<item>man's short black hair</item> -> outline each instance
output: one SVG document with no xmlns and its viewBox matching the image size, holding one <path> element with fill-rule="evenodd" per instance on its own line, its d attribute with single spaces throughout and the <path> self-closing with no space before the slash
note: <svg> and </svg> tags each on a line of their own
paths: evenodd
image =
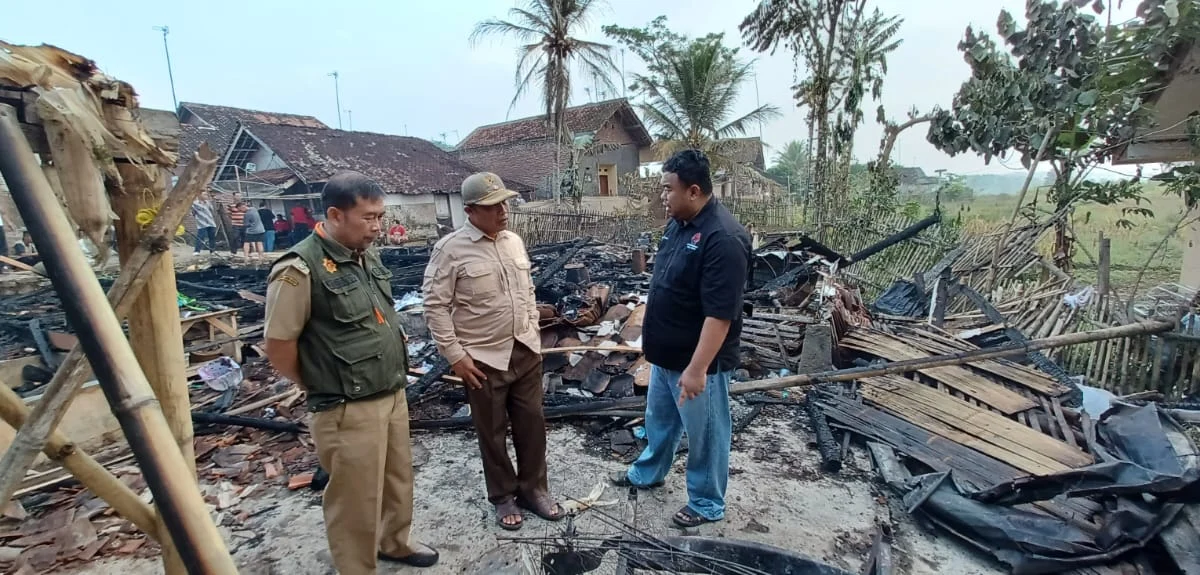
<svg viewBox="0 0 1200 575">
<path fill-rule="evenodd" d="M 348 210 L 355 206 L 360 199 L 371 200 L 378 200 L 384 198 L 384 191 L 377 183 L 363 174 L 351 171 L 337 173 L 327 181 L 322 192 L 322 202 L 324 210 L 334 207 L 344 211 Z"/>
<path fill-rule="evenodd" d="M 662 170 L 676 175 L 681 183 L 686 187 L 697 185 L 705 196 L 712 195 L 713 187 L 709 160 L 704 153 L 696 149 L 686 149 L 676 153 L 664 163 Z"/>
</svg>

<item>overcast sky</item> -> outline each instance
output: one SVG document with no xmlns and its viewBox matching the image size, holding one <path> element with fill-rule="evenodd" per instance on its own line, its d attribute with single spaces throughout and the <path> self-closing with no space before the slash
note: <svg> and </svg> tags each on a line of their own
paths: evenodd
<svg viewBox="0 0 1200 575">
<path fill-rule="evenodd" d="M 490 40 L 474 48 L 467 39 L 478 20 L 505 16 L 514 0 L 412 0 L 401 2 L 346 0 L 306 3 L 275 0 L 182 2 L 127 0 L 117 3 L 76 0 L 59 0 L 51 5 L 38 2 L 6 2 L 0 38 L 18 44 L 51 43 L 96 60 L 106 72 L 135 86 L 145 107 L 171 109 L 172 99 L 161 35 L 152 27 L 167 25 L 178 100 L 313 115 L 335 128 L 338 124 L 333 80 L 327 73 L 339 70 L 343 126 L 359 130 L 458 141 L 476 126 L 539 113 L 539 95 L 531 91 L 510 113 L 516 52 L 512 41 Z M 927 0 L 870 0 L 868 5 L 903 17 L 902 46 L 891 55 L 882 103 L 892 117 L 902 118 L 909 108 L 925 111 L 936 105 L 947 106 L 969 70 L 955 47 L 968 24 L 992 33 L 1000 10 L 1007 7 L 1020 21 L 1024 0 L 980 0 L 952 4 Z M 742 45 L 736 26 L 757 4 L 757 0 L 608 0 L 583 38 L 602 41 L 601 25 L 642 26 L 658 15 L 667 15 L 673 29 L 691 36 L 723 31 L 731 44 Z M 804 114 L 791 99 L 794 70 L 792 53 L 754 54 L 743 47 L 743 55 L 756 58 L 757 85 L 748 84 L 739 103 L 743 114 L 760 102 L 778 105 L 784 117 L 762 127 L 769 161 L 785 142 L 807 136 Z M 1016 159 L 986 165 L 975 155 L 946 156 L 927 143 L 922 127 L 902 134 L 892 159 L 904 164 L 965 174 L 1000 173 L 1020 169 Z M 868 122 L 857 132 L 856 155 L 865 161 L 876 154 L 882 129 L 874 122 L 875 103 L 865 105 Z M 589 102 L 590 79 L 578 80 L 572 104 Z M 626 74 L 642 67 L 637 59 L 627 54 L 624 60 Z"/>
</svg>

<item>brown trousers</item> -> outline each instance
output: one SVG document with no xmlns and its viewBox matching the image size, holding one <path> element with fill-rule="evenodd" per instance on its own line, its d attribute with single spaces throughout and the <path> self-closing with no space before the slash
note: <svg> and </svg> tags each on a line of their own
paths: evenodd
<svg viewBox="0 0 1200 575">
<path fill-rule="evenodd" d="M 311 431 L 321 466 L 331 475 L 324 493 L 323 507 L 327 538 L 335 568 L 342 575 L 372 575 L 376 574 L 377 552 L 399 557 L 411 554 L 409 539 L 413 510 L 413 476 L 407 400 L 403 390 L 397 392 L 342 404 L 332 409 L 314 414 Z"/>
<path fill-rule="evenodd" d="M 503 503 L 515 496 L 531 497 L 548 491 L 546 457 L 546 434 L 543 410 L 542 358 L 523 344 L 515 342 L 508 370 L 501 372 L 481 363 L 475 363 L 488 377 L 480 390 L 468 389 L 468 398 L 481 452 L 488 498 L 492 504 Z M 506 446 L 507 428 L 511 422 L 518 471 L 514 471 Z"/>
</svg>

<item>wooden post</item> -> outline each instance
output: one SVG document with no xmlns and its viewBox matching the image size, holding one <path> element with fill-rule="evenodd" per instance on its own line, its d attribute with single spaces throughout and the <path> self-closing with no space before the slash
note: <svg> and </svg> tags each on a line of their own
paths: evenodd
<svg viewBox="0 0 1200 575">
<path fill-rule="evenodd" d="M 149 384 L 141 370 L 117 319 L 77 243 L 75 234 L 22 131 L 13 107 L 0 104 L 0 173 L 6 181 L 23 219 L 38 248 L 67 318 L 75 331 L 114 414 L 122 428 L 155 500 L 164 523 L 190 574 L 235 574 L 237 569 L 212 519 L 194 478 L 171 436 L 171 431 L 156 402 Z"/>
<path fill-rule="evenodd" d="M 195 466 L 191 409 L 186 372 L 187 367 L 183 346 L 172 253 L 168 248 L 159 258 L 144 289 L 137 297 L 128 316 L 129 340 L 140 365 L 156 396 L 176 442 L 193 475 Z M 127 263 L 137 250 L 144 232 L 137 220 L 137 212 L 144 208 L 157 208 L 164 195 L 168 176 L 166 170 L 121 163 L 118 168 L 122 177 L 125 194 L 111 198 L 114 211 L 119 218 L 115 221 L 118 253 L 122 264 Z"/>
<path fill-rule="evenodd" d="M 203 143 L 143 237 L 142 245 L 137 252 L 122 265 L 122 271 L 109 290 L 108 301 L 118 319 L 123 319 L 129 312 L 137 295 L 149 279 L 154 264 L 161 255 L 170 248 L 170 239 L 194 199 L 210 180 L 216 168 L 216 155 Z M 87 362 L 83 349 L 77 345 L 64 359 L 50 382 L 45 386 L 41 400 L 34 406 L 26 424 L 18 429 L 12 445 L 0 461 L 0 502 L 7 502 L 37 455 L 61 420 L 75 394 L 85 381 Z"/>
<path fill-rule="evenodd" d="M 1105 309 L 1105 304 L 1108 300 L 1110 295 L 1111 267 L 1111 239 L 1105 237 L 1102 231 L 1099 234 L 1098 251 L 1099 249 L 1098 260 L 1097 285 L 1100 305 L 1097 308 L 1101 310 Z"/>
<path fill-rule="evenodd" d="M 63 433 L 54 431 L 42 451 L 50 459 L 58 462 L 87 488 L 106 502 L 116 511 L 152 538 L 159 540 L 161 524 L 156 512 L 151 506 L 143 501 L 132 490 L 86 453 L 78 449 Z M 28 417 L 29 409 L 21 398 L 4 382 L 0 382 L 0 418 L 15 429 L 19 429 Z"/>
</svg>

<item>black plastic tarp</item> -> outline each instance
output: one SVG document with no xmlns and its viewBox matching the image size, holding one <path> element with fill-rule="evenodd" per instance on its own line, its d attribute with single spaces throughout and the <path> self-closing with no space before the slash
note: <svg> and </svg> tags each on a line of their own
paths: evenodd
<svg viewBox="0 0 1200 575">
<path fill-rule="evenodd" d="M 928 313 L 927 298 L 923 291 L 914 283 L 906 280 L 898 280 L 891 285 L 875 301 L 871 306 L 874 312 L 889 315 L 907 317 L 922 317 Z"/>
<path fill-rule="evenodd" d="M 950 471 L 914 477 L 903 499 L 910 513 L 919 514 L 1008 564 L 1016 575 L 1051 573 L 1107 562 L 1125 553 L 1144 546 L 1174 519 L 1184 501 L 1194 501 L 1200 470 L 1182 465 L 1181 455 L 1190 455 L 1194 447 L 1184 438 L 1186 453 L 1178 451 L 1169 436 L 1169 431 L 1179 440 L 1178 428 L 1152 404 L 1143 407 L 1117 406 L 1096 424 L 1104 461 L 1087 467 L 1047 476 L 1021 478 L 975 492 L 956 483 Z M 1097 516 L 1101 528 L 1094 532 L 1057 517 L 1016 508 L 1017 504 L 1051 500 L 1058 496 L 1110 496 L 1109 509 Z"/>
</svg>

